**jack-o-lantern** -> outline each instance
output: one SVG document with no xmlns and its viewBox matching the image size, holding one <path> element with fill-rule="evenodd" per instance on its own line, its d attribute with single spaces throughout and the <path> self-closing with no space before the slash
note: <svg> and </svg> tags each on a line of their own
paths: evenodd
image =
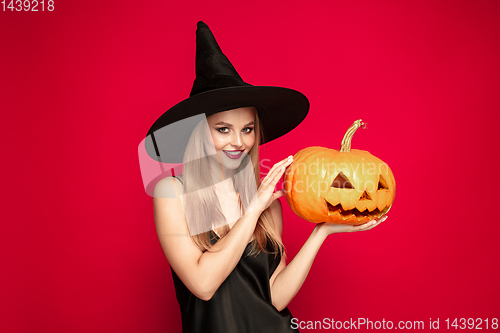
<svg viewBox="0 0 500 333">
<path fill-rule="evenodd" d="M 338 224 L 359 225 L 379 217 L 388 212 L 395 198 L 395 180 L 392 172 L 388 165 L 368 152 L 362 150 L 350 149 L 353 135 L 358 128 L 364 124 L 358 119 L 348 130 L 343 139 L 340 151 L 321 147 L 309 147 L 295 153 L 293 163 L 285 170 L 284 183 L 284 188 L 288 204 L 297 215 L 313 223 L 325 222 Z"/>
</svg>

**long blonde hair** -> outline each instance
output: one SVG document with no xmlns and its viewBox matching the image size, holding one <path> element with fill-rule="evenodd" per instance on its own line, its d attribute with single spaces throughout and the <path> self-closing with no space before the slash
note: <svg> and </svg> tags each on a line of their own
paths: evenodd
<svg viewBox="0 0 500 333">
<path fill-rule="evenodd" d="M 214 227 L 221 239 L 228 233 L 230 229 L 225 218 L 217 196 L 209 178 L 201 175 L 200 170 L 208 170 L 209 166 L 208 157 L 200 158 L 204 151 L 204 120 L 196 126 L 191 136 L 184 155 L 183 182 L 185 196 L 185 205 L 184 210 L 187 220 L 194 229 L 198 227 L 202 228 L 208 220 Z M 248 153 L 250 160 L 246 163 L 242 162 L 236 171 L 233 180 L 234 187 L 239 196 L 241 208 L 248 207 L 253 195 L 249 189 L 254 188 L 259 188 L 260 184 L 259 146 L 263 133 L 256 108 L 255 110 L 254 130 L 255 134 L 255 143 Z M 255 231 L 255 238 L 252 243 L 249 255 L 256 255 L 262 251 L 266 252 L 267 240 L 270 239 L 275 257 L 278 253 L 285 256 L 284 247 L 278 235 L 270 212 L 267 208 L 259 217 Z M 212 245 L 211 240 L 215 237 L 214 229 L 191 236 L 194 243 L 203 251 L 212 251 Z M 245 167 L 251 161 L 253 168 Z"/>
</svg>

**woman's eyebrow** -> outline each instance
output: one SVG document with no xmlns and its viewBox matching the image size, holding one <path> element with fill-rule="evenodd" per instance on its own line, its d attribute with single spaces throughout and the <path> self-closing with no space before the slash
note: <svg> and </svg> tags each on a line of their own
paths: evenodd
<svg viewBox="0 0 500 333">
<path fill-rule="evenodd" d="M 233 125 L 229 123 L 223 122 L 219 122 L 214 125 L 223 125 L 228 127 L 232 127 Z M 254 121 L 249 122 L 248 124 L 244 125 L 244 127 L 249 126 L 254 124 Z"/>
</svg>

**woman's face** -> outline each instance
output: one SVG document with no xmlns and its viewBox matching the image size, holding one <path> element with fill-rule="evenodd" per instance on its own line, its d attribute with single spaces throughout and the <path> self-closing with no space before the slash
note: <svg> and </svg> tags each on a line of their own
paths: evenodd
<svg viewBox="0 0 500 333">
<path fill-rule="evenodd" d="M 255 142 L 254 123 L 256 110 L 252 107 L 243 107 L 240 108 L 217 113 L 208 117 L 207 120 L 208 126 L 205 130 L 205 150 L 210 157 L 216 159 L 220 164 L 229 169 L 235 169 L 240 165 L 242 160 L 249 152 Z"/>
</svg>

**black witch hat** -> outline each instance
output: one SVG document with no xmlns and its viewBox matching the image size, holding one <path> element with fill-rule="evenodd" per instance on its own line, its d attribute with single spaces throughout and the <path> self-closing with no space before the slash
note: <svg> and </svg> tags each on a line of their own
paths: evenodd
<svg viewBox="0 0 500 333">
<path fill-rule="evenodd" d="M 182 163 L 183 154 L 192 131 L 198 120 L 197 115 L 209 116 L 215 113 L 243 107 L 256 107 L 263 129 L 263 134 L 260 144 L 271 141 L 287 133 L 300 124 L 307 115 L 309 108 L 309 101 L 302 93 L 288 88 L 268 86 L 254 86 L 243 81 L 228 59 L 222 52 L 209 27 L 200 20 L 197 24 L 196 37 L 196 77 L 189 97 L 175 105 L 158 118 L 148 131 L 145 143 L 146 150 L 151 158 L 164 163 Z M 184 121 L 190 118 L 194 121 Z"/>
</svg>

